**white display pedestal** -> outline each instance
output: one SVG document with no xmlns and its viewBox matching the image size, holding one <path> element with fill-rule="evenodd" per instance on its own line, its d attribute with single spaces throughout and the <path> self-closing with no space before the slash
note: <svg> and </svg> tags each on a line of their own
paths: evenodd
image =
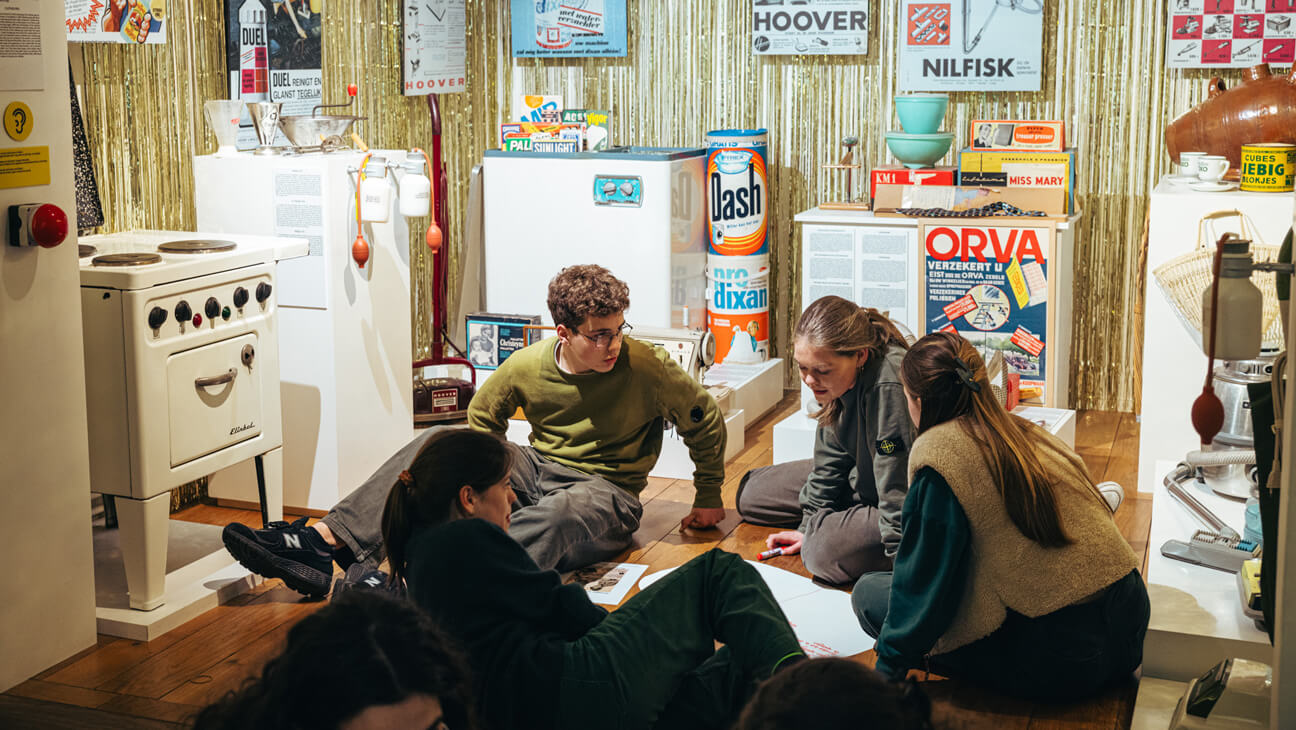
<svg viewBox="0 0 1296 730">
<path fill-rule="evenodd" d="M 773 430 L 773 464 L 812 458 L 816 426 L 816 421 L 802 408 L 776 424 Z M 1074 450 L 1075 436 L 1075 411 L 1028 406 L 1020 406 L 1012 412 L 1022 417 L 1037 422 L 1042 421 L 1045 428 L 1061 439 Z"/>
<path fill-rule="evenodd" d="M 870 211 L 825 210 L 817 207 L 797 214 L 794 220 L 802 226 L 801 311 L 819 297 L 832 294 L 884 312 L 920 337 L 928 330 L 921 319 L 925 256 L 919 236 L 920 225 L 933 223 L 932 219 L 879 216 Z M 1046 397 L 1042 405 L 1061 408 L 1070 404 L 1069 378 L 1072 322 L 1073 277 L 1076 213 L 1066 221 L 1055 223 L 1056 241 L 1047 266 L 1050 283 L 1045 377 L 1050 384 L 1051 398 Z M 967 225 L 1015 225 L 984 218 L 965 219 Z M 808 390 L 802 388 L 803 404 L 813 401 Z M 1016 219 L 1016 225 L 1029 225 Z"/>
<path fill-rule="evenodd" d="M 1293 195 L 1287 194 L 1233 192 L 1201 193 L 1163 179 L 1150 195 L 1150 215 L 1147 253 L 1139 459 L 1139 482 L 1141 490 L 1161 482 L 1154 465 L 1158 459 L 1177 458 L 1199 447 L 1199 440 L 1190 423 L 1191 402 L 1200 394 L 1208 363 L 1196 341 L 1175 313 L 1153 276 L 1154 270 L 1171 259 L 1196 248 L 1198 223 L 1204 215 L 1221 210 L 1239 209 L 1253 219 L 1264 242 L 1279 245 L 1293 221 Z M 1216 233 L 1239 232 L 1235 218 L 1214 221 Z"/>
<path fill-rule="evenodd" d="M 1268 635 L 1256 628 L 1254 621 L 1243 613 L 1235 574 L 1190 564 L 1162 556 L 1160 546 L 1168 539 L 1188 540 L 1202 525 L 1167 492 L 1162 480 L 1177 464 L 1177 460 L 1159 460 L 1154 464 L 1158 477 L 1153 489 L 1144 484 L 1140 490 L 1153 492 L 1153 510 L 1148 546 L 1147 582 L 1151 604 L 1151 614 L 1143 655 L 1143 676 L 1184 682 L 1198 676 L 1223 659 L 1237 657 L 1269 663 L 1273 661 Z M 1220 497 L 1204 486 L 1187 485 L 1193 495 L 1240 534 L 1244 519 L 1244 503 Z"/>
</svg>

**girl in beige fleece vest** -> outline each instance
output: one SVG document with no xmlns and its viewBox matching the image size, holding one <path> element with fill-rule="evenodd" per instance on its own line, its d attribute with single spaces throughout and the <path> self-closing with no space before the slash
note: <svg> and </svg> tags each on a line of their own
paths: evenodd
<svg viewBox="0 0 1296 730">
<path fill-rule="evenodd" d="M 1003 692 L 1041 699 L 1075 699 L 1127 678 L 1139 664 L 1149 613 L 1147 591 L 1137 571 L 1138 560 L 1114 524 L 1112 511 L 1091 481 L 1081 458 L 1047 431 L 1008 413 L 994 399 L 981 356 L 973 346 L 955 333 L 937 332 L 920 339 L 903 359 L 901 374 L 910 414 L 919 432 L 909 459 L 910 489 L 902 513 L 902 537 L 893 574 L 866 574 L 852 593 L 856 611 L 865 630 L 877 637 L 878 670 L 897 676 L 915 667 L 983 683 Z"/>
</svg>

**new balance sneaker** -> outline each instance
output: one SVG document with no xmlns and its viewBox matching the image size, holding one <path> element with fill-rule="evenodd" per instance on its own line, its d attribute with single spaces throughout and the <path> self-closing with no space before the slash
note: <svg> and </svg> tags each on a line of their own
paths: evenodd
<svg viewBox="0 0 1296 730">
<path fill-rule="evenodd" d="M 266 578 L 279 578 L 290 588 L 311 597 L 322 597 L 329 592 L 332 576 L 332 550 L 316 530 L 306 525 L 307 518 L 303 517 L 291 523 L 279 521 L 270 523 L 265 529 L 254 529 L 240 523 L 230 523 L 223 529 L 222 538 L 227 549 L 245 568 Z"/>
<path fill-rule="evenodd" d="M 1117 510 L 1123 501 L 1124 491 L 1119 483 L 1112 481 L 1107 481 L 1097 484 L 1097 489 L 1111 508 L 1113 513 Z"/>
<path fill-rule="evenodd" d="M 389 582 L 389 577 L 387 573 L 358 563 L 348 568 L 346 572 L 335 580 L 330 600 L 335 600 L 340 596 L 350 591 L 357 590 L 372 590 L 383 591 L 394 597 L 403 598 L 407 595 L 403 582 L 392 586 Z"/>
</svg>

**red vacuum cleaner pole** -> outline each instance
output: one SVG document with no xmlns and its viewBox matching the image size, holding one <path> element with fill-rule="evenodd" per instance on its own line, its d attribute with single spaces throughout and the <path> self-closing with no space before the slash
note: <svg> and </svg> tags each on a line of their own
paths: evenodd
<svg viewBox="0 0 1296 730">
<path fill-rule="evenodd" d="M 445 352 L 447 343 L 446 334 L 447 318 L 446 305 L 448 282 L 447 248 L 448 226 L 445 201 L 447 188 L 446 177 L 442 159 L 442 128 L 438 102 L 436 94 L 428 94 L 426 98 L 430 113 L 432 130 L 432 143 L 430 151 L 431 188 L 434 193 L 432 214 L 442 233 L 441 246 L 432 249 L 433 275 L 431 334 L 432 338 L 430 358 L 413 362 L 414 369 L 433 365 L 456 364 L 467 366 L 472 373 L 472 383 L 476 382 L 475 367 L 464 357 L 448 357 Z"/>
</svg>

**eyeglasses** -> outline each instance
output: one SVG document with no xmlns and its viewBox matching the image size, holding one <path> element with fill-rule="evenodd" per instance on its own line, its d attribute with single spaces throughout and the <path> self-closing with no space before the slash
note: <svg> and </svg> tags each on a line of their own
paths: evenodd
<svg viewBox="0 0 1296 730">
<path fill-rule="evenodd" d="M 573 332 L 589 340 L 596 346 L 602 348 L 608 347 L 613 341 L 621 338 L 632 330 L 632 326 L 624 321 L 619 327 L 614 330 L 601 330 L 589 333 L 582 333 L 572 327 Z"/>
</svg>

